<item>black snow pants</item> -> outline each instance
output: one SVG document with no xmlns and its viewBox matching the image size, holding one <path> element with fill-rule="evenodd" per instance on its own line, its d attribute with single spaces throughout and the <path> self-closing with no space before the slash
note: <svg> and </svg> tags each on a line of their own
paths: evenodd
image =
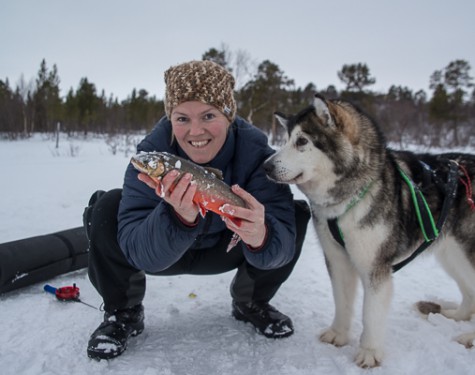
<svg viewBox="0 0 475 375">
<path fill-rule="evenodd" d="M 89 241 L 89 278 L 103 299 L 105 311 L 113 312 L 114 310 L 133 306 L 142 302 L 145 294 L 146 284 L 146 273 L 135 268 L 129 264 L 120 248 L 117 238 L 117 216 L 118 208 L 121 197 L 121 189 L 115 189 L 107 192 L 98 191 L 92 195 L 90 202 L 84 213 L 84 223 Z M 207 275 L 223 273 L 235 269 L 237 271 L 230 288 L 232 298 L 238 302 L 259 301 L 268 302 L 275 294 L 281 285 L 290 275 L 300 255 L 310 217 L 310 211 L 306 202 L 302 200 L 295 200 L 296 228 L 297 233 L 295 255 L 291 262 L 281 268 L 270 270 L 263 270 L 255 268 L 246 261 L 242 251 L 238 247 L 227 253 L 226 248 L 231 237 L 231 232 L 212 248 L 186 252 L 180 260 L 165 270 L 152 274 L 155 275 L 178 275 L 182 274 Z"/>
</svg>

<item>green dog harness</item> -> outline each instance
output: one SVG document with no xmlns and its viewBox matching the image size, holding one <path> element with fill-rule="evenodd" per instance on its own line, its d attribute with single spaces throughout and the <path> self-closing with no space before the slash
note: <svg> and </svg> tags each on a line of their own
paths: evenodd
<svg viewBox="0 0 475 375">
<path fill-rule="evenodd" d="M 458 184 L 458 165 L 455 161 L 449 160 L 450 164 L 446 182 L 442 183 L 431 168 L 425 163 L 421 161 L 424 173 L 430 177 L 430 180 L 441 188 L 444 194 L 444 200 L 439 218 L 435 221 L 425 198 L 420 188 L 399 168 L 399 173 L 409 188 L 415 209 L 418 222 L 424 237 L 424 241 L 416 250 L 413 254 L 400 263 L 393 265 L 393 272 L 396 272 L 413 260 L 432 244 L 435 239 L 437 239 L 445 222 L 456 195 L 456 191 Z M 338 218 L 328 219 L 329 230 L 336 241 L 344 248 L 345 246 L 344 236 L 338 224 Z M 348 212 L 352 208 L 363 198 L 371 186 L 371 183 L 365 188 L 349 203 L 344 213 Z"/>
</svg>

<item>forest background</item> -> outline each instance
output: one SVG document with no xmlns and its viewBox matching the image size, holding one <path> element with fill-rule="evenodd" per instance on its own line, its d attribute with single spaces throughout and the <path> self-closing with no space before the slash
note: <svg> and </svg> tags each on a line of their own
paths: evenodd
<svg viewBox="0 0 475 375">
<path fill-rule="evenodd" d="M 292 114 L 310 104 L 316 92 L 330 99 L 339 98 L 351 101 L 377 121 L 388 141 L 403 145 L 410 143 L 447 147 L 475 145 L 475 92 L 470 64 L 464 59 L 455 59 L 428 77 L 430 93 L 421 90 L 414 92 L 411 88 L 392 85 L 387 92 L 377 92 L 370 90 L 378 78 L 372 76 L 369 67 L 363 62 L 344 64 L 336 75 L 346 88 L 338 92 L 334 84 L 324 88 L 317 88 L 316 82 L 310 82 L 304 87 L 296 87 L 293 79 L 286 76 L 277 63 L 267 60 L 256 64 L 245 50 L 231 51 L 225 44 L 217 48 L 209 48 L 199 59 L 215 61 L 233 73 L 237 82 L 235 93 L 239 114 L 268 134 L 273 145 L 281 143 L 282 135 L 273 116 L 274 111 Z M 133 88 L 129 96 L 121 101 L 112 94 L 107 95 L 103 89 L 99 94 L 95 84 L 86 77 L 81 78 L 76 89 L 70 88 L 66 95 L 61 95 L 59 70 L 55 63 L 51 68 L 43 58 L 36 77 L 27 81 L 22 75 L 13 87 L 8 78 L 0 81 L 0 136 L 11 140 L 30 137 L 34 133 L 56 134 L 59 130 L 71 136 L 94 134 L 105 134 L 110 136 L 148 131 L 164 114 L 163 98 L 152 96 L 144 89 Z"/>
</svg>

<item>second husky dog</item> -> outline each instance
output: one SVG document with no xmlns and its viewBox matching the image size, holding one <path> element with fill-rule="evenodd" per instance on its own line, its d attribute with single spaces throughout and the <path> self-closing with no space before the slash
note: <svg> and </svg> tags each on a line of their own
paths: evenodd
<svg viewBox="0 0 475 375">
<path fill-rule="evenodd" d="M 287 128 L 288 140 L 282 149 L 268 159 L 263 165 L 270 179 L 281 183 L 296 184 L 307 197 L 311 206 L 314 224 L 323 250 L 332 285 L 335 304 L 335 315 L 332 325 L 319 336 L 321 341 L 339 346 L 347 345 L 358 276 L 362 282 L 364 290 L 363 317 L 363 330 L 355 362 L 362 367 L 375 367 L 382 363 L 386 320 L 393 290 L 392 272 L 430 244 L 446 270 L 456 281 L 464 298 L 457 310 L 439 309 L 442 314 L 456 320 L 469 320 L 475 308 L 475 206 L 472 193 L 475 174 L 475 155 L 457 153 L 434 155 L 391 150 L 387 148 L 383 136 L 374 122 L 350 103 L 337 100 L 327 100 L 317 95 L 312 105 L 292 117 L 276 112 L 276 118 Z M 469 334 L 458 339 L 468 347 L 474 336 Z M 438 306 L 427 303 L 419 306 L 430 310 Z"/>
</svg>

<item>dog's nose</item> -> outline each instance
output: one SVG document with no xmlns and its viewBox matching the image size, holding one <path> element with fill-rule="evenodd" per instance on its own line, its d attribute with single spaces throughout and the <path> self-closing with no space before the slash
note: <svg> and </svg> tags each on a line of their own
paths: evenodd
<svg viewBox="0 0 475 375">
<path fill-rule="evenodd" d="M 269 175 L 273 172 L 274 168 L 274 164 L 268 161 L 266 161 L 265 163 L 264 161 L 263 167 L 267 175 Z"/>
</svg>

